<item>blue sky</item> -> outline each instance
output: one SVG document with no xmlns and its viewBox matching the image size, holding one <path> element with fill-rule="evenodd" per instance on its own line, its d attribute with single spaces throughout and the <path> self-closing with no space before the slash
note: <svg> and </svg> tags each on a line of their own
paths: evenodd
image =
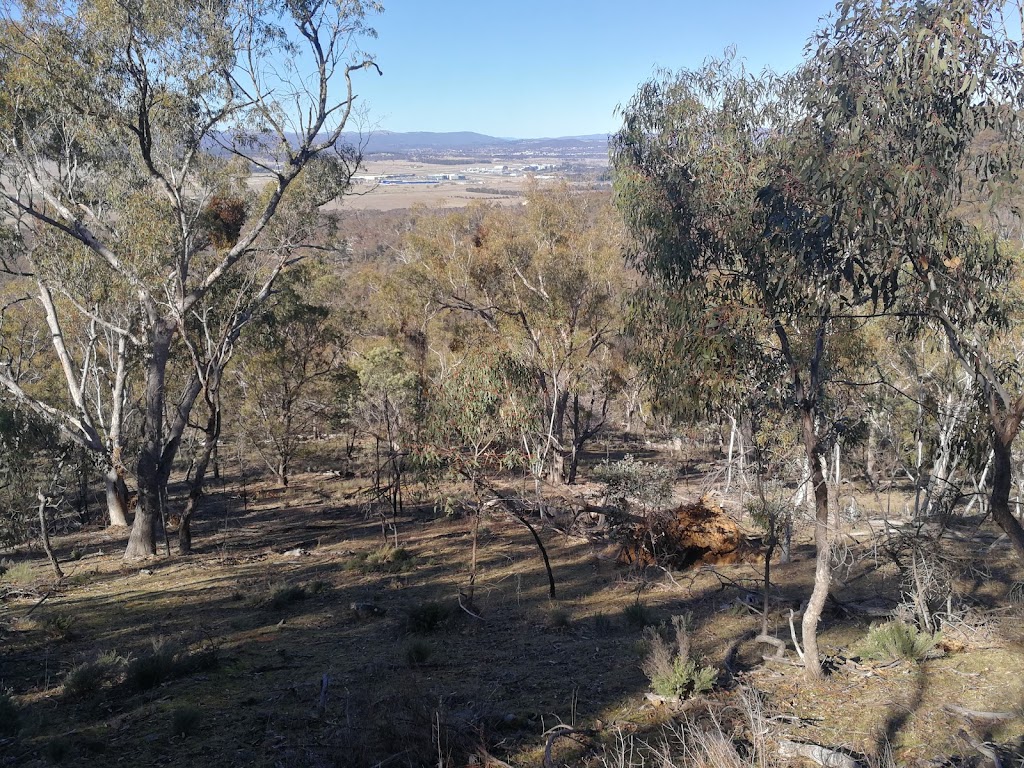
<svg viewBox="0 0 1024 768">
<path fill-rule="evenodd" d="M 376 55 L 385 77 L 363 77 L 357 88 L 373 128 L 400 131 L 475 131 L 492 135 L 527 138 L 609 132 L 616 129 L 615 106 L 626 103 L 642 81 L 649 79 L 657 66 L 675 69 L 696 66 L 734 44 L 749 68 L 787 70 L 799 63 L 805 43 L 819 25 L 819 18 L 833 12 L 835 0 L 631 0 L 385 0 L 386 12 L 372 21 L 380 36 L 363 44 Z"/>
</svg>

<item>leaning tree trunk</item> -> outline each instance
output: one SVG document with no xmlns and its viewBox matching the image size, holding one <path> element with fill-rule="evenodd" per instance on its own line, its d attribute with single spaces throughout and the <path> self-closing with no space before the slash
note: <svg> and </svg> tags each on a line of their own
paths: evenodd
<svg viewBox="0 0 1024 768">
<path fill-rule="evenodd" d="M 993 437 L 992 488 L 990 496 L 990 509 L 995 521 L 1008 537 L 1020 559 L 1024 561 L 1024 529 L 1011 511 L 1009 500 L 1013 481 L 1012 462 L 1012 441 L 1017 429 L 1011 429 L 1013 424 L 993 424 Z"/>
<path fill-rule="evenodd" d="M 828 524 L 828 489 L 820 458 L 820 443 L 815 430 L 813 409 L 805 408 L 800 415 L 805 449 L 811 471 L 810 480 L 815 502 L 815 523 L 814 532 L 816 551 L 816 561 L 814 585 L 802 618 L 802 636 L 804 644 L 804 664 L 809 677 L 816 678 L 822 675 L 817 639 L 818 624 L 829 593 L 831 577 L 831 567 L 830 538 Z"/>
</svg>

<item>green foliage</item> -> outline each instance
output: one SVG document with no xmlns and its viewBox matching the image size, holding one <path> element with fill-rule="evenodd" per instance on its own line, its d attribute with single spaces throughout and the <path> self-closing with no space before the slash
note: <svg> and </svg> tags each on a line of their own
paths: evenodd
<svg viewBox="0 0 1024 768">
<path fill-rule="evenodd" d="M 655 619 L 654 613 L 647 605 L 637 600 L 625 608 L 623 612 L 624 618 L 629 625 L 635 627 L 642 628 L 654 623 Z"/>
<path fill-rule="evenodd" d="M 306 588 L 302 585 L 297 584 L 279 583 L 274 583 L 270 588 L 266 603 L 269 608 L 276 610 L 282 609 L 297 602 L 305 600 L 308 596 Z"/>
<path fill-rule="evenodd" d="M 676 472 L 669 466 L 635 459 L 633 455 L 627 454 L 622 460 L 611 462 L 605 461 L 594 469 L 594 477 L 597 481 L 606 483 L 606 495 L 624 510 L 636 509 L 645 514 L 653 512 L 666 507 L 671 501 Z"/>
<path fill-rule="evenodd" d="M 651 683 L 652 690 L 660 696 L 679 697 L 702 694 L 711 690 L 716 682 L 718 673 L 715 668 L 701 666 L 691 655 L 688 624 L 690 618 L 683 616 L 673 616 L 672 627 L 675 634 L 675 643 L 669 644 L 658 630 L 648 627 L 643 634 L 648 648 L 641 667 Z"/>
<path fill-rule="evenodd" d="M 598 636 L 602 636 L 610 634 L 615 629 L 615 623 L 606 613 L 599 612 L 593 615 L 592 620 L 593 629 Z"/>
<path fill-rule="evenodd" d="M 110 686 L 118 682 L 131 659 L 123 656 L 114 651 L 108 651 L 91 660 L 83 662 L 72 667 L 65 676 L 63 683 L 63 689 L 66 696 L 78 699 L 93 697 L 105 687 Z"/>
<path fill-rule="evenodd" d="M 564 608 L 554 607 L 547 610 L 545 618 L 545 626 L 549 629 L 556 632 L 564 632 L 569 630 L 572 626 L 572 620 L 570 612 Z"/>
<path fill-rule="evenodd" d="M 170 641 L 161 638 L 153 639 L 151 650 L 143 653 L 128 662 L 126 669 L 126 683 L 130 689 L 139 692 L 154 688 L 175 677 L 180 668 L 178 665 L 180 650 L 178 646 Z"/>
<path fill-rule="evenodd" d="M 48 762 L 55 764 L 59 764 L 67 758 L 71 751 L 72 744 L 68 739 L 58 736 L 58 737 L 47 740 L 43 747 L 43 753 Z"/>
<path fill-rule="evenodd" d="M 74 638 L 77 633 L 75 629 L 76 621 L 74 614 L 62 612 L 47 614 L 43 620 L 43 625 L 48 633 L 55 638 L 63 640 L 69 640 Z"/>
<path fill-rule="evenodd" d="M 407 549 L 390 545 L 384 545 L 372 551 L 358 553 L 346 564 L 347 568 L 359 570 L 365 573 L 399 573 L 410 570 L 415 565 L 415 555 Z"/>
<path fill-rule="evenodd" d="M 920 661 L 929 657 L 941 639 L 941 633 L 931 634 L 919 630 L 913 626 L 897 620 L 893 620 L 872 628 L 859 645 L 859 652 L 866 657 L 889 661 L 901 660 Z"/>
</svg>

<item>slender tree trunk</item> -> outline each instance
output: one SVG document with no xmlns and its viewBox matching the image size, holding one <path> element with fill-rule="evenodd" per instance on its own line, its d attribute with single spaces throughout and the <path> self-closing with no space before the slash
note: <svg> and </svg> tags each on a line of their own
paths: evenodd
<svg viewBox="0 0 1024 768">
<path fill-rule="evenodd" d="M 48 504 L 45 496 L 40 490 L 37 494 L 37 498 L 39 502 L 38 509 L 41 539 L 43 547 L 53 569 L 55 575 L 58 580 L 64 578 L 64 574 L 52 548 L 49 535 L 49 526 L 46 512 Z"/>
<path fill-rule="evenodd" d="M 816 561 L 814 586 L 802 618 L 802 636 L 804 644 L 805 667 L 809 676 L 815 678 L 822 675 L 817 639 L 818 624 L 829 592 L 831 577 L 830 538 L 828 518 L 828 489 L 820 458 L 820 444 L 815 430 L 814 419 L 815 415 L 812 409 L 803 409 L 801 417 L 804 445 L 811 472 L 810 481 L 815 501 L 815 533 Z"/>
<path fill-rule="evenodd" d="M 566 412 L 568 404 L 569 392 L 557 392 L 553 402 L 552 420 L 550 425 L 551 433 L 549 437 L 551 454 L 548 478 L 552 484 L 559 485 L 565 483 L 565 454 L 563 441 L 565 429 Z"/>
<path fill-rule="evenodd" d="M 207 399 L 209 414 L 204 432 L 204 441 L 200 454 L 197 458 L 188 497 L 180 519 L 178 531 L 178 553 L 184 555 L 191 553 L 192 538 L 191 533 L 191 522 L 203 496 L 205 477 L 218 442 L 221 430 L 221 412 L 218 392 Z"/>
</svg>

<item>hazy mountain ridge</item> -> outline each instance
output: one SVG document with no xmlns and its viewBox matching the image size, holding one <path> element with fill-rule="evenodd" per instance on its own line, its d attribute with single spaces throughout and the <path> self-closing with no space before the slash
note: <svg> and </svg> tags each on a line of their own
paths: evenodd
<svg viewBox="0 0 1024 768">
<path fill-rule="evenodd" d="M 460 155 L 469 153 L 505 155 L 527 152 L 543 153 L 555 151 L 573 150 L 587 154 L 598 154 L 603 155 L 607 154 L 608 136 L 604 134 L 543 138 L 520 139 L 496 137 L 469 131 L 451 132 L 400 132 L 379 131 L 369 134 L 343 133 L 343 141 L 361 147 L 364 155 L 384 154 L 449 153 Z"/>
</svg>

